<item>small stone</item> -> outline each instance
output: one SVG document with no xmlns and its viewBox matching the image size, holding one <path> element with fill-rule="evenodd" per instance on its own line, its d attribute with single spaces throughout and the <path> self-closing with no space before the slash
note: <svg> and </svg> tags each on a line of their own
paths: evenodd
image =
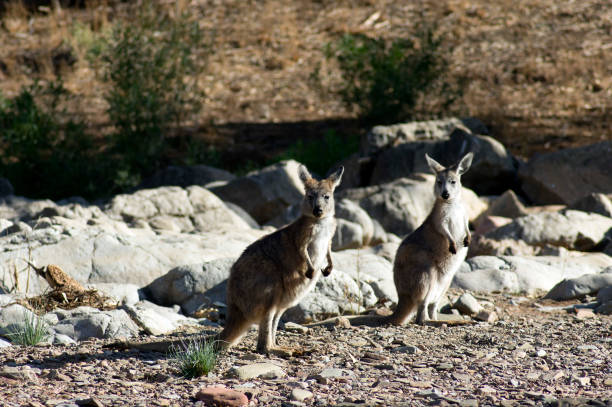
<svg viewBox="0 0 612 407">
<path fill-rule="evenodd" d="M 307 390 L 306 390 L 299 388 L 294 388 L 291 393 L 290 398 L 292 400 L 302 402 L 313 397 L 313 393 Z"/>
<path fill-rule="evenodd" d="M 542 349 L 538 349 L 536 353 L 536 356 L 539 357 L 544 357 L 548 354 L 547 353 L 546 351 Z"/>
<path fill-rule="evenodd" d="M 464 400 L 460 401 L 459 406 L 462 407 L 478 407 L 478 400 L 474 399 L 466 399 L 468 400 Z"/>
<path fill-rule="evenodd" d="M 238 367 L 233 367 L 229 372 L 229 376 L 244 380 L 249 380 L 254 378 L 271 379 L 276 379 L 284 377 L 286 374 L 282 368 L 272 363 L 262 362 L 263 363 L 258 363 L 246 365 Z"/>
<path fill-rule="evenodd" d="M 595 314 L 592 308 L 575 308 L 576 316 L 577 319 L 582 320 L 595 317 Z"/>
<path fill-rule="evenodd" d="M 354 376 L 353 372 L 348 370 L 336 368 L 327 368 L 322 370 L 319 374 L 313 376 L 314 379 L 321 384 L 325 384 L 329 382 L 329 379 L 334 379 L 345 378 Z"/>
<path fill-rule="evenodd" d="M 453 364 L 449 363 L 441 363 L 436 366 L 436 370 L 441 371 L 449 371 L 454 369 L 454 368 Z"/>
<path fill-rule="evenodd" d="M 590 385 L 591 379 L 588 377 L 574 377 L 574 379 L 580 386 L 585 387 Z"/>
<path fill-rule="evenodd" d="M 421 352 L 421 351 L 418 347 L 411 345 L 407 345 L 409 346 L 402 346 L 392 349 L 392 352 L 399 352 L 409 354 L 417 354 Z"/>
<path fill-rule="evenodd" d="M 527 353 L 523 350 L 517 349 L 512 352 L 513 359 L 521 359 L 526 357 L 527 355 Z"/>
<path fill-rule="evenodd" d="M 498 320 L 498 316 L 496 312 L 495 311 L 487 310 L 481 310 L 475 317 L 475 319 L 481 321 L 491 323 L 495 322 Z"/>
<path fill-rule="evenodd" d="M 612 377 L 609 377 L 604 380 L 604 385 L 607 386 L 612 387 Z"/>
<path fill-rule="evenodd" d="M 219 386 L 211 386 L 201 389 L 196 395 L 196 399 L 203 402 L 208 405 L 234 407 L 238 407 L 247 406 L 250 402 L 244 393 L 234 390 Z"/>
<path fill-rule="evenodd" d="M 526 375 L 526 378 L 531 381 L 537 381 L 541 377 L 541 373 L 537 372 L 531 372 Z"/>
<path fill-rule="evenodd" d="M 486 385 L 478 389 L 480 394 L 487 395 L 492 395 L 496 393 L 498 391 L 493 388 L 489 386 Z"/>
<path fill-rule="evenodd" d="M 353 338 L 350 340 L 348 342 L 349 345 L 355 347 L 362 347 L 368 345 L 369 342 L 365 339 L 361 337 L 355 337 L 357 338 Z"/>
<path fill-rule="evenodd" d="M 453 307 L 463 314 L 468 315 L 473 315 L 477 314 L 482 310 L 482 306 L 479 303 L 477 299 L 468 293 L 463 293 L 457 300 L 453 305 Z"/>
<path fill-rule="evenodd" d="M 351 324 L 348 318 L 341 316 L 337 318 L 335 322 L 335 326 L 342 328 L 351 328 Z"/>
<path fill-rule="evenodd" d="M 90 398 L 80 399 L 76 400 L 75 402 L 78 406 L 83 407 L 104 407 L 104 406 L 98 399 L 91 397 Z"/>
<path fill-rule="evenodd" d="M 542 378 L 545 381 L 550 382 L 558 380 L 564 377 L 565 373 L 561 370 L 554 370 L 545 374 Z"/>
<path fill-rule="evenodd" d="M 284 325 L 284 330 L 290 332 L 303 333 L 307 333 L 309 329 L 309 328 L 299 324 L 292 322 L 286 322 Z"/>
<path fill-rule="evenodd" d="M 10 378 L 16 380 L 36 380 L 36 373 L 28 366 L 15 367 L 13 366 L 4 366 L 0 371 L 0 376 Z"/>
<path fill-rule="evenodd" d="M 5 340 L 1 338 L 0 339 L 0 348 L 10 347 L 12 346 L 11 342 Z"/>
</svg>

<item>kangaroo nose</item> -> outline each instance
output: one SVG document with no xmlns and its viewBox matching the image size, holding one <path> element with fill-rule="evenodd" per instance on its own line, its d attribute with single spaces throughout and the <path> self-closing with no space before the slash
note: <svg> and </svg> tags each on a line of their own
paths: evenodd
<svg viewBox="0 0 612 407">
<path fill-rule="evenodd" d="M 313 210 L 313 214 L 318 217 L 322 215 L 323 212 L 321 208 L 319 207 L 315 207 Z"/>
<path fill-rule="evenodd" d="M 441 195 L 443 199 L 448 199 L 449 197 L 449 192 L 445 190 L 444 190 Z"/>
</svg>

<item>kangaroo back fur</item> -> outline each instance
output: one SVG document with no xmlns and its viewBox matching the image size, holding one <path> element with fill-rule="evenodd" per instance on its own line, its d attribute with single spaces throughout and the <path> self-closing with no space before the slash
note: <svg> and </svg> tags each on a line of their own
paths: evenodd
<svg viewBox="0 0 612 407">
<path fill-rule="evenodd" d="M 301 165 L 298 171 L 305 190 L 305 195 L 301 205 L 301 216 L 290 224 L 256 241 L 248 246 L 232 267 L 228 281 L 227 290 L 228 313 L 225 327 L 218 337 L 224 347 L 231 346 L 238 342 L 251 325 L 255 323 L 259 324 L 257 351 L 267 353 L 276 347 L 276 330 L 281 316 L 286 309 L 296 304 L 315 284 L 321 274 L 325 276 L 329 275 L 333 267 L 331 256 L 331 241 L 336 228 L 333 192 L 340 182 L 344 170 L 342 166 L 325 179 L 319 181 L 313 178 L 305 167 Z"/>
</svg>

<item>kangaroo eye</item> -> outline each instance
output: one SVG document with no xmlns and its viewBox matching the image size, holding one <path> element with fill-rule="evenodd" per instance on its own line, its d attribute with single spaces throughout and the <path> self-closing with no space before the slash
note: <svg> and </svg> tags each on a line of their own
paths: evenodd
<svg viewBox="0 0 612 407">
<path fill-rule="evenodd" d="M 451 184 L 455 184 L 457 182 L 455 180 L 451 180 L 450 182 Z"/>
</svg>

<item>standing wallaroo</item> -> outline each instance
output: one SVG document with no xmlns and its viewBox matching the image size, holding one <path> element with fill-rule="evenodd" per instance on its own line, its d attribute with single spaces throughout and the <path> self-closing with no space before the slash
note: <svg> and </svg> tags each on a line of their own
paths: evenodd
<svg viewBox="0 0 612 407">
<path fill-rule="evenodd" d="M 462 202 L 462 187 L 460 178 L 470 167 L 474 153 L 468 153 L 455 165 L 446 168 L 426 154 L 425 156 L 429 166 L 436 176 L 434 189 L 435 197 L 435 204 L 424 223 L 403 240 L 396 254 L 394 265 L 394 280 L 398 296 L 398 304 L 395 311 L 385 322 L 397 325 L 402 324 L 417 311 L 416 322 L 422 324 L 429 320 L 436 320 L 439 301 L 446 292 L 456 272 L 465 258 L 471 239 L 468 223 L 468 218 Z"/>
<path fill-rule="evenodd" d="M 299 165 L 299 176 L 305 188 L 305 195 L 301 207 L 301 216 L 292 223 L 256 241 L 248 246 L 232 267 L 227 286 L 227 303 L 228 311 L 225 327 L 218 337 L 223 348 L 236 344 L 253 323 L 259 323 L 257 352 L 266 353 L 276 350 L 276 332 L 279 320 L 286 309 L 296 304 L 315 284 L 321 274 L 328 276 L 332 270 L 331 241 L 336 229 L 333 192 L 340 183 L 344 168 L 340 167 L 327 178 L 320 181 L 314 179 L 303 165 Z"/>
</svg>

